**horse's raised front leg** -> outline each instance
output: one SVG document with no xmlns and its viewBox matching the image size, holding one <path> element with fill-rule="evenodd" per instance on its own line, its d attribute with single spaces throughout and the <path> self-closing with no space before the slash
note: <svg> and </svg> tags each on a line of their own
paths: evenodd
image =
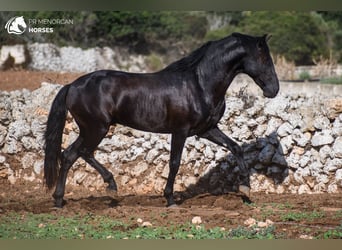
<svg viewBox="0 0 342 250">
<path fill-rule="evenodd" d="M 243 158 L 243 152 L 240 146 L 235 142 L 227 136 L 220 130 L 219 131 L 218 127 L 215 127 L 211 129 L 202 134 L 198 135 L 199 136 L 203 138 L 207 139 L 213 142 L 230 150 L 236 158 L 240 170 L 239 183 L 239 191 L 241 192 L 248 197 L 250 196 L 250 189 L 249 170 Z"/>
<path fill-rule="evenodd" d="M 182 134 L 172 134 L 171 143 L 171 152 L 169 166 L 169 172 L 166 186 L 164 190 L 164 197 L 166 198 L 168 207 L 174 205 L 175 205 L 173 194 L 173 189 L 175 178 L 178 172 L 181 159 L 182 152 L 186 138 L 186 136 Z"/>
</svg>

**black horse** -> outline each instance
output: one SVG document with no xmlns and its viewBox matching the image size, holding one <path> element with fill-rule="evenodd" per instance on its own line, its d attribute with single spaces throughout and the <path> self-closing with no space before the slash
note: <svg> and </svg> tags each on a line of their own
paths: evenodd
<svg viewBox="0 0 342 250">
<path fill-rule="evenodd" d="M 239 145 L 220 131 L 217 125 L 225 110 L 225 97 L 227 89 L 235 76 L 240 73 L 247 73 L 263 91 L 264 97 L 274 98 L 279 90 L 279 84 L 267 43 L 267 35 L 256 37 L 237 33 L 233 34 L 220 40 L 208 42 L 187 56 L 171 64 L 159 72 L 142 74 L 108 70 L 102 70 L 93 72 L 80 77 L 72 83 L 63 87 L 54 99 L 47 122 L 44 170 L 45 185 L 50 189 L 57 183 L 53 196 L 57 207 L 63 207 L 65 186 L 68 171 L 76 160 L 81 157 L 99 172 L 108 185 L 108 189 L 117 192 L 117 187 L 112 174 L 94 158 L 94 152 L 108 131 L 110 126 L 118 123 L 140 130 L 159 133 L 168 133 L 172 134 L 171 143 L 171 153 L 169 165 L 170 169 L 164 193 L 168 206 L 175 205 L 173 194 L 173 186 L 179 167 L 183 148 L 187 137 L 195 135 L 209 140 L 230 150 L 236 157 L 240 171 L 239 181 L 240 185 L 239 190 L 248 197 L 250 188 L 249 179 L 249 170 L 243 159 L 243 153 Z M 79 127 L 79 137 L 66 149 L 61 154 L 61 143 L 67 112 L 70 112 Z"/>
</svg>

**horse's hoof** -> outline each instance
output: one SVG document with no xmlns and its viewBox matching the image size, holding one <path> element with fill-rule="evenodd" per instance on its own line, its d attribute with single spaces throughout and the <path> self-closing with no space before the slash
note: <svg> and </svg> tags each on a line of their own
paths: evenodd
<svg viewBox="0 0 342 250">
<path fill-rule="evenodd" d="M 167 208 L 176 209 L 174 208 L 179 208 L 177 204 L 170 204 L 172 205 L 168 205 Z"/>
<path fill-rule="evenodd" d="M 50 208 L 50 210 L 55 211 L 61 210 L 63 208 L 61 207 L 54 206 Z"/>
<path fill-rule="evenodd" d="M 66 203 L 67 202 L 63 199 L 62 199 L 55 200 L 55 203 L 53 208 L 52 209 L 56 210 L 60 209 L 64 208 L 63 207 Z"/>
<path fill-rule="evenodd" d="M 239 192 L 240 192 L 245 195 L 245 196 L 250 197 L 250 188 L 247 186 L 243 185 L 239 185 Z"/>
</svg>

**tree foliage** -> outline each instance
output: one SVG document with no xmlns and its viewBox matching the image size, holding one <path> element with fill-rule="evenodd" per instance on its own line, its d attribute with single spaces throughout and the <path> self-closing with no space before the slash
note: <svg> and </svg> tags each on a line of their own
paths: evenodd
<svg viewBox="0 0 342 250">
<path fill-rule="evenodd" d="M 0 32 L 0 44 L 7 44 L 41 42 L 48 42 L 63 45 L 79 46 L 84 48 L 98 46 L 127 46 L 139 53 L 151 53 L 155 51 L 160 52 L 160 48 L 166 48 L 162 51 L 167 51 L 168 44 L 173 46 L 183 43 L 188 45 L 193 44 L 197 45 L 208 40 L 218 39 L 228 35 L 233 32 L 242 32 L 255 35 L 271 34 L 270 46 L 273 54 L 284 56 L 288 61 L 293 61 L 297 64 L 312 64 L 314 59 L 322 56 L 326 58 L 332 55 L 337 61 L 342 61 L 342 12 L 326 12 L 322 11 L 316 12 L 300 12 L 288 11 L 272 12 L 268 11 L 218 12 L 162 11 L 81 11 L 77 12 L 65 11 L 55 12 L 40 11 L 36 12 L 0 12 L 0 20 L 2 27 L 14 15 L 22 15 L 27 19 L 73 19 L 73 25 L 52 25 L 55 31 L 49 34 L 24 32 L 21 36 L 10 35 L 5 32 Z M 210 21 L 217 20 L 214 26 Z"/>
<path fill-rule="evenodd" d="M 313 59 L 318 57 L 321 55 L 325 57 L 328 56 L 329 52 L 327 33 L 327 27 L 325 27 L 324 22 L 320 16 L 314 13 L 306 12 L 253 12 L 246 15 L 241 24 L 242 29 L 247 33 L 254 34 L 271 34 L 273 38 L 271 39 L 270 43 L 273 53 L 283 55 L 285 56 L 287 60 L 293 61 L 297 64 L 311 64 Z"/>
<path fill-rule="evenodd" d="M 321 56 L 325 57 L 329 57 L 329 52 L 333 49 L 336 42 L 331 34 L 335 32 L 331 27 L 324 19 L 321 15 L 315 12 L 301 12 L 283 11 L 279 12 L 261 11 L 257 12 L 243 12 L 242 14 L 243 18 L 239 21 L 237 25 L 228 25 L 222 29 L 225 30 L 235 30 L 254 35 L 258 35 L 269 34 L 273 36 L 270 42 L 273 54 L 283 55 L 288 60 L 293 61 L 297 64 L 312 64 L 313 60 Z M 219 31 L 214 31 L 220 35 Z M 336 16 L 342 16 L 341 14 Z"/>
<path fill-rule="evenodd" d="M 138 50 L 142 50 L 162 40 L 172 40 L 201 39 L 205 34 L 207 30 L 207 21 L 205 16 L 190 12 L 152 11 L 98 11 L 92 12 L 88 11 L 74 12 L 44 12 L 18 12 L 14 15 L 23 15 L 26 20 L 31 19 L 73 19 L 73 25 L 49 25 L 56 28 L 52 34 L 30 34 L 27 32 L 20 36 L 10 36 L 6 33 L 0 33 L 0 43 L 7 44 L 31 42 L 51 42 L 60 45 L 68 45 L 84 47 L 101 46 L 109 46 L 118 45 L 129 46 Z M 0 12 L 0 19 L 4 25 L 13 15 L 13 12 Z"/>
</svg>

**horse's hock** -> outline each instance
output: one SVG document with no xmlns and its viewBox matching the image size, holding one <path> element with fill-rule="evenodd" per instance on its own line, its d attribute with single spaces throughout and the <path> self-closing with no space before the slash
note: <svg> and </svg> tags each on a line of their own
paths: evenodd
<svg viewBox="0 0 342 250">
<path fill-rule="evenodd" d="M 297 193 L 342 192 L 342 104 L 341 89 L 332 96 L 321 92 L 314 94 L 286 94 L 286 87 L 282 86 L 282 93 L 274 99 L 266 99 L 255 93 L 228 90 L 226 102 L 227 109 L 219 125 L 222 130 L 241 145 L 244 151 L 244 157 L 251 170 L 250 177 L 252 192 Z M 60 86 L 45 83 L 36 91 L 20 90 L 9 92 L 0 92 L 0 178 L 13 184 L 22 179 L 41 185 L 43 172 L 43 135 L 50 105 Z M 112 128 L 96 152 L 96 158 L 113 173 L 117 182 L 120 194 L 141 194 L 162 193 L 167 179 L 169 155 L 169 136 L 142 132 L 119 126 Z M 234 158 L 230 152 L 205 140 L 192 137 L 187 140 L 182 157 L 182 164 L 175 183 L 175 191 L 208 192 L 220 194 L 227 191 L 236 190 L 236 178 L 238 169 Z M 99 174 L 82 160 L 78 160 L 68 176 L 68 184 L 73 185 L 80 185 L 90 189 L 102 189 L 105 185 Z M 63 147 L 67 146 L 77 138 L 78 127 L 69 116 L 64 132 Z"/>
</svg>

